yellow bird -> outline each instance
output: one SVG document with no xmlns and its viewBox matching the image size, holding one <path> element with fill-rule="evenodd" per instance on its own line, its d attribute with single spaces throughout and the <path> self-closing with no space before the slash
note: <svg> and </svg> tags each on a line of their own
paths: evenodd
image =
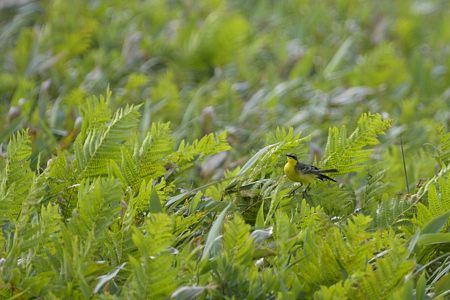
<svg viewBox="0 0 450 300">
<path fill-rule="evenodd" d="M 334 169 L 321 170 L 314 166 L 306 164 L 299 162 L 295 154 L 290 153 L 286 155 L 287 161 L 284 167 L 284 172 L 287 177 L 291 180 L 295 182 L 299 182 L 303 185 L 307 185 L 307 189 L 311 183 L 318 179 L 322 181 L 327 180 L 337 182 L 323 173 L 334 173 L 339 171 Z"/>
</svg>

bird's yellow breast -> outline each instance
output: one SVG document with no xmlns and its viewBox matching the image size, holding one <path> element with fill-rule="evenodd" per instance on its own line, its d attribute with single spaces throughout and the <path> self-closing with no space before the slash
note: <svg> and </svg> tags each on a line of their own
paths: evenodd
<svg viewBox="0 0 450 300">
<path fill-rule="evenodd" d="M 309 184 L 313 182 L 314 182 L 315 177 L 313 175 L 309 174 L 305 174 L 296 169 L 297 162 L 293 159 L 288 158 L 288 160 L 284 167 L 284 172 L 287 177 L 291 180 L 297 182 L 299 182 L 305 184 Z"/>
</svg>

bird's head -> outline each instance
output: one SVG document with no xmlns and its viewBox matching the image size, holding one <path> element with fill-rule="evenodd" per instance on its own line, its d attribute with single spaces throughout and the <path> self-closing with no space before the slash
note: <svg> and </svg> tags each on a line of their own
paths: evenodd
<svg viewBox="0 0 450 300">
<path fill-rule="evenodd" d="M 289 154 L 286 154 L 288 161 L 292 161 L 292 160 L 296 162 L 298 161 L 297 157 L 296 155 L 292 153 L 287 153 Z"/>
</svg>

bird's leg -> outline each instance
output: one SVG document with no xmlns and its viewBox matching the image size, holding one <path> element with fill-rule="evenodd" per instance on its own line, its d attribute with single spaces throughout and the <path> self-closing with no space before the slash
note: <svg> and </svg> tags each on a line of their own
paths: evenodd
<svg viewBox="0 0 450 300">
<path fill-rule="evenodd" d="M 304 185 L 301 183 L 300 184 L 300 185 L 292 190 L 293 191 L 290 191 L 288 195 L 289 197 L 293 196 L 298 189 Z"/>
<path fill-rule="evenodd" d="M 308 184 L 305 189 L 304 189 L 302 193 L 302 197 L 306 199 L 306 198 L 308 195 L 308 191 L 310 188 L 310 184 Z"/>
</svg>

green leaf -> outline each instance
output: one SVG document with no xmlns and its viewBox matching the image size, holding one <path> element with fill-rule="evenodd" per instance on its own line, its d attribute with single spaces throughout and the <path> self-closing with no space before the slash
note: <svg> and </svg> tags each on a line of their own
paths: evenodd
<svg viewBox="0 0 450 300">
<path fill-rule="evenodd" d="M 422 234 L 434 233 L 438 233 L 447 223 L 450 216 L 450 212 L 448 212 L 434 218 L 426 224 L 422 230 Z"/>
<path fill-rule="evenodd" d="M 277 144 L 271 144 L 273 145 L 269 145 L 261 149 L 247 161 L 241 169 L 237 176 L 239 176 L 243 174 L 258 162 L 264 154 L 266 154 L 269 150 L 269 149 L 273 148 L 277 146 Z"/>
<path fill-rule="evenodd" d="M 440 296 L 444 297 L 449 294 L 450 280 L 450 272 L 439 279 L 435 284 L 435 292 L 436 298 L 434 299 L 439 299 Z"/>
<path fill-rule="evenodd" d="M 265 224 L 264 219 L 265 221 L 264 214 L 264 201 L 262 201 L 261 204 L 260 208 L 259 208 L 255 223 L 255 228 L 259 229 L 264 228 Z"/>
<path fill-rule="evenodd" d="M 206 287 L 194 286 L 182 286 L 177 289 L 177 290 L 173 292 L 170 298 L 170 299 L 181 300 L 190 300 L 195 299 L 201 295 L 206 289 Z"/>
<path fill-rule="evenodd" d="M 227 206 L 219 215 L 215 221 L 214 221 L 208 234 L 208 236 L 205 245 L 202 256 L 202 260 L 206 258 L 209 258 L 214 257 L 217 251 L 217 246 L 218 240 L 221 236 L 221 231 L 224 220 L 225 217 L 227 212 L 230 208 L 231 207 L 231 203 L 227 205 Z"/>
<path fill-rule="evenodd" d="M 200 192 L 198 192 L 192 199 L 191 203 L 190 204 L 189 211 L 191 214 L 195 212 L 198 206 L 201 201 L 203 194 Z"/>
<path fill-rule="evenodd" d="M 426 273 L 424 272 L 423 271 L 419 278 L 416 285 L 416 300 L 424 300 L 426 296 Z"/>
<path fill-rule="evenodd" d="M 335 71 L 335 70 L 339 65 L 345 56 L 346 55 L 348 54 L 351 47 L 353 43 L 353 38 L 350 36 L 342 43 L 338 50 L 333 57 L 324 70 L 323 73 L 326 78 L 330 79 Z"/>
<path fill-rule="evenodd" d="M 450 243 L 450 233 L 434 233 L 430 234 L 422 234 L 419 239 L 417 243 L 419 247 L 426 246 L 433 244 L 435 244 Z"/>
<path fill-rule="evenodd" d="M 411 238 L 409 242 L 408 249 L 411 254 L 413 252 L 420 237 L 421 232 L 420 232 L 419 228 Z"/>
<path fill-rule="evenodd" d="M 126 263 L 122 263 L 122 264 L 118 266 L 113 270 L 107 274 L 106 275 L 102 275 L 97 278 L 98 280 L 98 282 L 94 289 L 93 293 L 98 293 L 103 286 L 116 277 L 119 272 L 125 267 Z"/>
<path fill-rule="evenodd" d="M 414 298 L 413 280 L 411 278 L 404 283 L 403 284 L 400 289 L 394 292 L 393 295 L 391 295 L 390 299 L 395 300 L 395 299 L 410 300 L 416 300 L 415 296 Z"/>
<path fill-rule="evenodd" d="M 193 194 L 192 193 L 192 192 L 187 191 L 189 192 L 184 192 L 174 196 L 170 197 L 167 201 L 165 205 L 167 207 L 172 205 L 177 204 L 186 199 Z"/>
<path fill-rule="evenodd" d="M 155 189 L 153 186 L 150 198 L 149 212 L 152 213 L 156 213 L 163 212 L 163 208 L 159 199 L 159 197 L 156 191 L 156 187 Z"/>
</svg>

